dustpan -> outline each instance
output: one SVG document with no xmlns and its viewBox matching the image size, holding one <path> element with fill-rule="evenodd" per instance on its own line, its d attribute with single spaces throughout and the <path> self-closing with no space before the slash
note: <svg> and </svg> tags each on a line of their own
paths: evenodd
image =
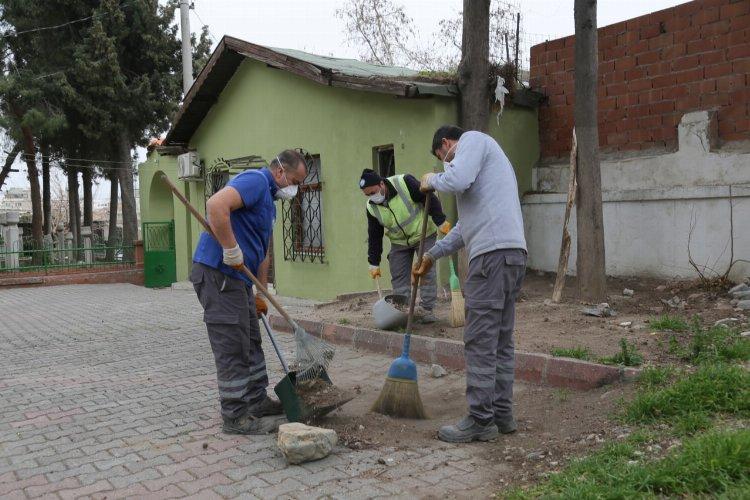
<svg viewBox="0 0 750 500">
<path fill-rule="evenodd" d="M 345 398 L 334 403 L 320 407 L 307 405 L 299 395 L 297 391 L 296 372 L 291 371 L 275 386 L 274 390 L 282 404 L 284 411 L 289 422 L 307 422 L 324 416 L 348 402 L 354 397 Z M 324 381 L 327 385 L 333 385 L 325 370 L 318 374 L 317 378 Z"/>
</svg>

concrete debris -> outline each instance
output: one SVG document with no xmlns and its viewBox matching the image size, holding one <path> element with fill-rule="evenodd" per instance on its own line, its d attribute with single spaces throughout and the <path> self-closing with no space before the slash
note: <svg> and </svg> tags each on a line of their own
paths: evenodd
<svg viewBox="0 0 750 500">
<path fill-rule="evenodd" d="M 656 291 L 661 292 L 667 289 L 666 285 L 660 285 L 656 287 Z"/>
<path fill-rule="evenodd" d="M 750 299 L 750 290 L 746 290 L 748 291 L 742 291 L 733 293 L 732 295 L 734 299 L 745 300 L 746 300 Z"/>
<path fill-rule="evenodd" d="M 580 311 L 586 315 L 598 317 L 611 317 L 616 315 L 616 311 L 611 308 L 608 303 L 601 303 L 594 307 L 585 307 Z"/>
<path fill-rule="evenodd" d="M 622 293 L 623 296 L 632 297 L 634 294 L 634 290 L 626 288 L 625 288 Z"/>
<path fill-rule="evenodd" d="M 530 453 L 526 455 L 526 459 L 529 460 L 540 460 L 544 458 L 544 452 L 539 451 L 535 451 Z"/>
<path fill-rule="evenodd" d="M 298 464 L 323 458 L 329 455 L 331 451 L 337 442 L 337 436 L 334 430 L 310 426 L 300 423 L 289 423 L 283 424 L 279 427 L 277 445 L 287 460 L 291 464 Z"/>
<path fill-rule="evenodd" d="M 740 283 L 729 290 L 728 294 L 730 295 L 741 292 L 750 291 L 750 286 L 744 283 Z"/>
<path fill-rule="evenodd" d="M 750 337 L 750 331 L 747 331 L 740 333 L 740 336 L 746 338 Z"/>
<path fill-rule="evenodd" d="M 620 328 L 621 327 L 630 327 L 632 325 L 632 321 L 626 321 L 624 322 L 619 323 Z"/>
<path fill-rule="evenodd" d="M 721 326 L 725 326 L 730 327 L 735 325 L 739 323 L 741 321 L 737 318 L 731 317 L 727 318 L 725 318 L 715 322 L 714 327 Z"/>
<path fill-rule="evenodd" d="M 750 300 L 740 300 L 742 301 L 738 302 L 737 307 L 742 310 L 750 310 Z"/>
<path fill-rule="evenodd" d="M 660 301 L 671 308 L 680 309 L 684 309 L 686 305 L 686 301 L 682 300 L 677 295 L 668 300 L 662 299 Z"/>
<path fill-rule="evenodd" d="M 393 458 L 387 457 L 389 458 L 378 458 L 377 462 L 382 465 L 391 466 L 395 464 L 395 460 Z"/>
<path fill-rule="evenodd" d="M 430 368 L 430 375 L 434 378 L 440 378 L 444 376 L 448 373 L 445 369 L 445 368 L 438 364 L 432 364 Z"/>
</svg>

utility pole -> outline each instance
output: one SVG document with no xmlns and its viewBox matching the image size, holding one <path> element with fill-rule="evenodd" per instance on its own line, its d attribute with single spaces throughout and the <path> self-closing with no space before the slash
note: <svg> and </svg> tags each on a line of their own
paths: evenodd
<svg viewBox="0 0 750 500">
<path fill-rule="evenodd" d="M 191 37 L 189 17 L 189 8 L 190 10 L 189 0 L 180 0 L 180 10 L 182 49 L 183 90 L 183 99 L 192 85 L 193 81 L 192 54 L 191 47 Z"/>
</svg>

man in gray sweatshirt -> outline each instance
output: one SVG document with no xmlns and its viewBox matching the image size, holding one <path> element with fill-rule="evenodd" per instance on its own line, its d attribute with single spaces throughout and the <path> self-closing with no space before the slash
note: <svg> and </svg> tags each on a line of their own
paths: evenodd
<svg viewBox="0 0 750 500">
<path fill-rule="evenodd" d="M 512 395 L 514 376 L 514 349 L 513 336 L 515 303 L 525 273 L 526 261 L 526 244 L 517 183 L 513 169 L 507 157 L 493 138 L 481 132 L 463 130 L 454 126 L 443 126 L 435 132 L 432 147 L 433 154 L 444 163 L 444 172 L 439 174 L 429 173 L 422 177 L 420 189 L 426 192 L 434 190 L 456 194 L 459 220 L 450 232 L 425 253 L 421 266 L 413 270 L 414 277 L 423 276 L 432 266 L 436 259 L 452 254 L 465 246 L 468 253 L 469 267 L 465 285 L 466 321 L 464 333 L 467 391 L 469 414 L 456 424 L 440 427 L 438 438 L 449 442 L 487 441 L 498 436 L 498 432 L 513 433 L 517 428 L 512 411 Z"/>
</svg>

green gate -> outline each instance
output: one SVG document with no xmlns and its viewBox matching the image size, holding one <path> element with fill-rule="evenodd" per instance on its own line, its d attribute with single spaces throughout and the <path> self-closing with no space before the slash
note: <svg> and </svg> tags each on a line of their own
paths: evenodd
<svg viewBox="0 0 750 500">
<path fill-rule="evenodd" d="M 144 282 L 146 287 L 154 288 L 159 287 L 167 287 L 176 281 L 176 261 L 174 227 L 174 221 L 167 222 L 143 222 L 144 255 Z"/>
</svg>

